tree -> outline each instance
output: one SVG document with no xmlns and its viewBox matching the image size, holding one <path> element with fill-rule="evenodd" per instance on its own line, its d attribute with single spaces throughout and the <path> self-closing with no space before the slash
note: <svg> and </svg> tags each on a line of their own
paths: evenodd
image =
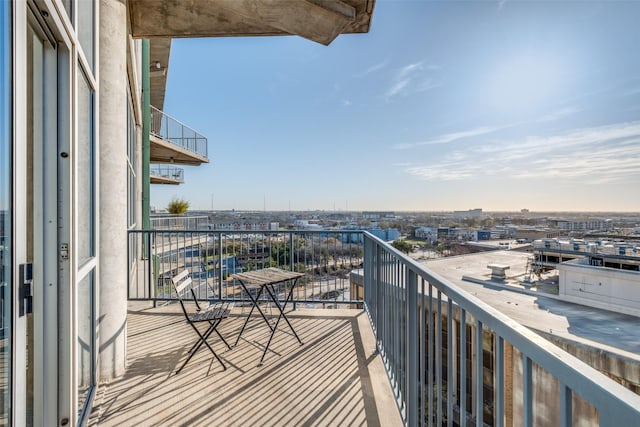
<svg viewBox="0 0 640 427">
<path fill-rule="evenodd" d="M 405 253 L 408 254 L 413 251 L 413 245 L 405 240 L 403 239 L 399 239 L 401 240 L 396 240 L 390 244 L 392 245 L 392 246 L 400 251 Z"/>
<path fill-rule="evenodd" d="M 167 207 L 167 211 L 171 214 L 184 215 L 187 211 L 189 207 L 189 202 L 185 201 L 186 200 L 174 198 L 169 204 Z"/>
</svg>

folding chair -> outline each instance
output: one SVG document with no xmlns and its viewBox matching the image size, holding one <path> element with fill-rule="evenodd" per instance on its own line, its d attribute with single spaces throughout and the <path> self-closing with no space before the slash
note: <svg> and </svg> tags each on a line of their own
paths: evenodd
<svg viewBox="0 0 640 427">
<path fill-rule="evenodd" d="M 177 375 L 184 367 L 204 343 L 223 367 L 226 371 L 226 366 L 207 341 L 210 335 L 215 332 L 229 349 L 232 349 L 217 328 L 221 321 L 229 316 L 233 304 L 225 302 L 210 304 L 207 308 L 203 309 L 197 301 L 196 294 L 191 286 L 192 280 L 187 269 L 180 273 L 171 279 L 187 322 L 194 330 L 199 337 L 188 352 L 188 357 L 182 365 L 176 372 Z M 184 304 L 185 290 L 188 286 L 197 309 L 197 313 L 189 314 Z M 205 332 L 202 334 L 195 324 L 207 321 L 209 325 Z"/>
</svg>

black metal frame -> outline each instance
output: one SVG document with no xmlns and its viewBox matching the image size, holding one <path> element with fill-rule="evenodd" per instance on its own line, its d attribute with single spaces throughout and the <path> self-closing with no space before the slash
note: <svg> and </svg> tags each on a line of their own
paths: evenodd
<svg viewBox="0 0 640 427">
<path fill-rule="evenodd" d="M 198 303 L 195 293 L 191 287 L 190 290 L 197 308 L 197 312 L 193 314 L 188 314 L 182 298 L 176 287 L 176 291 L 181 306 L 187 322 L 194 330 L 199 338 L 192 346 L 188 352 L 188 357 L 176 372 L 178 375 L 204 343 L 207 347 L 222 366 L 224 370 L 228 369 L 222 360 L 209 344 L 207 340 L 214 331 L 231 351 L 231 347 L 227 342 L 217 328 L 223 319 L 229 317 L 230 312 L 228 303 L 220 303 L 214 304 L 203 310 Z M 210 324 L 204 334 L 197 328 L 196 323 L 208 322 Z"/>
<path fill-rule="evenodd" d="M 254 309 L 257 309 L 263 319 L 271 331 L 270 337 L 265 347 L 259 362 L 259 366 L 263 365 L 263 362 L 271 342 L 281 319 L 284 318 L 292 332 L 300 344 L 303 345 L 303 343 L 293 328 L 284 311 L 288 303 L 292 301 L 293 291 L 298 281 L 299 277 L 294 279 L 279 280 L 272 282 L 258 285 L 260 288 L 255 300 L 243 280 L 238 279 L 242 287 L 251 300 L 252 306 L 233 347 L 237 346 L 241 336 L 244 331 L 246 326 L 251 318 Z M 259 306 L 259 299 L 265 289 L 277 308 L 278 308 L 279 314 L 274 326 L 273 327 Z M 283 305 L 280 304 L 276 296 L 274 285 L 291 281 L 293 281 Z"/>
</svg>

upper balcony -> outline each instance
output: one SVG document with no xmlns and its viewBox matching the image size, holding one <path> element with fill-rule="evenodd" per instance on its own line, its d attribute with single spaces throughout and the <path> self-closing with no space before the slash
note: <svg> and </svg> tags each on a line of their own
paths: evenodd
<svg viewBox="0 0 640 427">
<path fill-rule="evenodd" d="M 171 0 L 133 0 L 128 2 L 131 21 L 131 32 L 134 37 L 148 38 L 242 36 L 297 35 L 327 45 L 333 41 L 338 35 L 348 33 L 365 33 L 369 31 L 375 0 L 225 0 L 192 0 L 187 2 Z"/>
<path fill-rule="evenodd" d="M 348 231 L 224 232 L 195 230 L 167 231 L 129 231 L 130 277 L 129 289 L 129 368 L 124 378 L 99 391 L 94 411 L 99 425 L 119 425 L 123 423 L 238 425 L 338 425 L 346 423 L 384 425 L 562 425 L 635 426 L 640 418 L 640 396 L 611 379 L 613 366 L 604 375 L 551 342 L 545 331 L 534 332 L 457 285 L 410 259 L 368 233 Z M 304 280 L 296 289 L 291 319 L 305 343 L 301 347 L 289 333 L 277 334 L 263 367 L 256 367 L 269 328 L 257 321 L 249 322 L 251 333 L 230 351 L 214 341 L 229 367 L 225 372 L 206 352 L 200 352 L 180 374 L 174 375 L 192 341 L 186 323 L 176 311 L 175 297 L 166 280 L 178 271 L 190 270 L 196 296 L 203 301 L 234 300 L 237 307 L 221 333 L 234 337 L 249 309 L 241 307 L 247 300 L 229 274 L 270 266 L 305 272 Z M 554 333 L 554 341 L 593 364 L 592 355 L 601 356 L 604 347 L 571 340 L 569 330 Z M 615 362 L 640 367 L 640 356 L 627 352 Z M 538 318 L 560 315 L 558 309 L 550 315 L 542 298 L 537 296 Z M 634 389 L 640 381 L 631 369 L 630 377 L 621 381 Z M 580 328 L 603 327 L 597 322 L 582 322 Z M 266 299 L 263 312 L 270 312 Z M 321 308 L 344 308 L 329 311 Z"/>
<path fill-rule="evenodd" d="M 191 165 L 195 166 L 209 162 L 208 157 L 208 153 L 207 138 L 197 132 L 176 119 L 152 106 L 151 107 L 150 152 L 150 163 L 157 163 Z"/>
<path fill-rule="evenodd" d="M 180 168 L 169 166 L 152 165 L 150 169 L 150 184 L 161 184 L 178 185 L 184 183 L 184 170 Z"/>
</svg>

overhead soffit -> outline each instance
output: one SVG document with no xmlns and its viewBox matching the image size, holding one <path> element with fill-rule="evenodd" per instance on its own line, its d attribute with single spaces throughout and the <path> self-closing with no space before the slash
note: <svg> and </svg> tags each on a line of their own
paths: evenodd
<svg viewBox="0 0 640 427">
<path fill-rule="evenodd" d="M 236 36 L 297 35 L 328 46 L 338 35 L 350 33 L 365 33 L 369 31 L 375 0 L 184 0 L 129 0 L 129 8 L 132 36 L 138 38 L 226 37 Z"/>
<path fill-rule="evenodd" d="M 171 42 L 170 38 L 150 39 L 150 104 L 160 110 L 164 110 L 164 101 L 167 78 L 169 69 L 168 68 L 170 54 Z"/>
</svg>

